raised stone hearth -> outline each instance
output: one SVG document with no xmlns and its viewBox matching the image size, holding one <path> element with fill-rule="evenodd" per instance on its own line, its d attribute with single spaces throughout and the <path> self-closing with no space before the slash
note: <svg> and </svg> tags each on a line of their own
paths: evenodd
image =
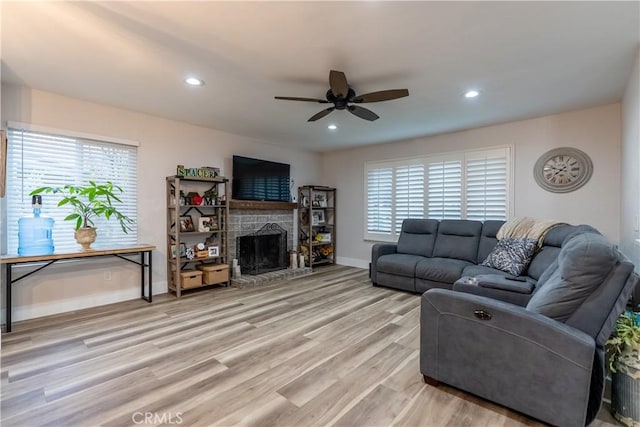
<svg viewBox="0 0 640 427">
<path fill-rule="evenodd" d="M 239 278 L 232 277 L 231 286 L 242 288 L 264 285 L 285 279 L 307 275 L 312 273 L 312 269 L 308 267 L 295 269 L 285 269 L 257 275 L 243 275 Z"/>
</svg>

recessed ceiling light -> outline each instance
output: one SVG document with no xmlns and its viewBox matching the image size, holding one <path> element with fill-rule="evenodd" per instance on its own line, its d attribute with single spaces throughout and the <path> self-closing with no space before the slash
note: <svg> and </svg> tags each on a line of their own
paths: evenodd
<svg viewBox="0 0 640 427">
<path fill-rule="evenodd" d="M 192 86 L 202 86 L 204 85 L 204 81 L 195 77 L 189 77 L 185 79 L 185 81 L 186 83 Z"/>
<path fill-rule="evenodd" d="M 328 125 L 328 129 L 331 130 L 335 130 L 337 129 L 337 125 L 333 124 L 329 124 L 331 125 Z"/>
<path fill-rule="evenodd" d="M 467 98 L 474 98 L 478 96 L 479 94 L 479 92 L 475 90 L 470 90 L 466 92 L 464 96 Z"/>
</svg>

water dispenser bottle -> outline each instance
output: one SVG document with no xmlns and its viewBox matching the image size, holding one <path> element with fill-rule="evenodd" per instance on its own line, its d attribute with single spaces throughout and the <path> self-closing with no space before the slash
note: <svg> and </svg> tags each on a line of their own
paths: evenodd
<svg viewBox="0 0 640 427">
<path fill-rule="evenodd" d="M 33 217 L 26 217 L 19 219 L 19 230 L 18 235 L 19 241 L 18 254 L 22 256 L 43 255 L 52 254 L 54 250 L 52 235 L 52 231 L 54 224 L 54 219 L 40 216 L 42 200 L 41 196 L 37 195 L 32 197 Z"/>
</svg>

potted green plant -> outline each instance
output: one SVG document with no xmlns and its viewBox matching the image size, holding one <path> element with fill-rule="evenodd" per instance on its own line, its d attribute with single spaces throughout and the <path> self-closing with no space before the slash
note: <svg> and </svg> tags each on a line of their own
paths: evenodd
<svg viewBox="0 0 640 427">
<path fill-rule="evenodd" d="M 606 344 L 606 348 L 609 362 L 609 368 L 612 374 L 612 384 L 611 407 L 614 417 L 624 425 L 636 427 L 640 425 L 640 313 L 627 311 L 617 319 L 615 332 Z"/>
<path fill-rule="evenodd" d="M 118 211 L 114 204 L 123 202 L 116 196 L 115 191 L 123 192 L 122 188 L 108 181 L 104 184 L 97 184 L 93 181 L 89 181 L 89 186 L 66 185 L 62 187 L 42 187 L 32 191 L 31 196 L 43 193 L 62 194 L 63 197 L 58 204 L 58 208 L 69 204 L 74 211 L 63 219 L 70 221 L 75 221 L 75 237 L 77 242 L 81 244 L 84 250 L 88 250 L 96 238 L 96 230 L 93 219 L 99 217 L 104 217 L 108 220 L 114 218 L 119 222 L 123 232 L 126 233 L 131 230 L 130 224 L 134 221 Z"/>
</svg>

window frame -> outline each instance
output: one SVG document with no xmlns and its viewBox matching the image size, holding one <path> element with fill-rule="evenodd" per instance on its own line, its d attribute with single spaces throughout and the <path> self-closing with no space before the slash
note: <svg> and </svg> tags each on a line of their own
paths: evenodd
<svg viewBox="0 0 640 427">
<path fill-rule="evenodd" d="M 506 220 L 512 219 L 514 212 L 514 145 L 509 144 L 495 146 L 430 154 L 417 157 L 403 158 L 385 160 L 365 161 L 364 172 L 363 235 L 363 241 L 380 242 L 397 242 L 400 231 L 395 229 L 395 167 L 417 164 L 424 164 L 424 205 L 423 210 L 424 218 L 428 218 L 428 186 L 429 164 L 432 163 L 461 160 L 461 207 L 460 214 L 462 220 L 467 218 L 467 161 L 482 156 L 490 156 L 490 153 L 504 152 L 506 160 Z M 388 167 L 393 168 L 392 179 L 391 230 L 390 234 L 372 232 L 368 232 L 368 175 L 368 171 Z"/>
<path fill-rule="evenodd" d="M 8 144 L 7 157 L 12 150 L 9 135 L 14 132 L 27 132 L 41 134 L 55 138 L 65 138 L 76 141 L 70 142 L 76 145 L 81 157 L 87 155 L 86 149 L 91 150 L 91 143 L 95 142 L 96 146 L 114 150 L 118 150 L 119 145 L 122 149 L 135 151 L 134 161 L 126 163 L 129 176 L 129 187 L 135 190 L 134 196 L 128 195 L 130 200 L 127 204 L 134 214 L 132 218 L 135 222 L 133 231 L 128 232 L 128 240 L 138 241 L 139 229 L 138 225 L 139 211 L 137 194 L 139 190 L 138 168 L 139 160 L 139 142 L 131 140 L 43 126 L 27 123 L 8 121 L 5 128 Z M 25 217 L 25 209 L 30 213 L 30 208 L 26 208 L 7 191 L 1 206 L 3 222 L 2 227 L 2 245 L 3 253 L 10 252 L 17 253 L 18 238 L 12 239 L 9 235 L 17 225 L 9 227 L 9 219 L 14 216 L 8 210 L 15 209 L 18 218 Z M 55 251 L 68 252 L 73 240 L 73 222 L 61 220 L 70 212 L 56 213 L 56 229 L 65 228 L 65 238 L 59 246 L 54 238 Z M 16 168 L 9 169 L 10 165 L 7 165 L 7 190 L 11 187 L 17 187 L 23 198 L 28 194 L 24 188 L 20 189 L 23 184 L 19 182 L 9 183 L 10 173 L 15 174 Z M 84 185 L 89 178 L 77 178 L 85 172 L 80 172 L 75 174 L 77 182 L 69 183 L 76 185 Z M 43 211 L 43 216 L 53 216 L 51 211 Z M 116 221 L 112 220 L 110 225 L 120 228 Z M 24 173 L 20 165 L 18 174 Z M 55 170 L 46 173 L 55 175 Z M 52 194 L 44 197 L 53 198 Z M 30 204 L 30 196 L 28 201 L 23 203 Z M 111 180 L 118 184 L 112 176 Z M 16 247 L 10 246 L 14 242 Z M 95 180 L 100 181 L 100 177 Z M 133 175 L 130 174 L 133 169 Z M 114 242 L 105 242 L 109 244 Z"/>
</svg>

